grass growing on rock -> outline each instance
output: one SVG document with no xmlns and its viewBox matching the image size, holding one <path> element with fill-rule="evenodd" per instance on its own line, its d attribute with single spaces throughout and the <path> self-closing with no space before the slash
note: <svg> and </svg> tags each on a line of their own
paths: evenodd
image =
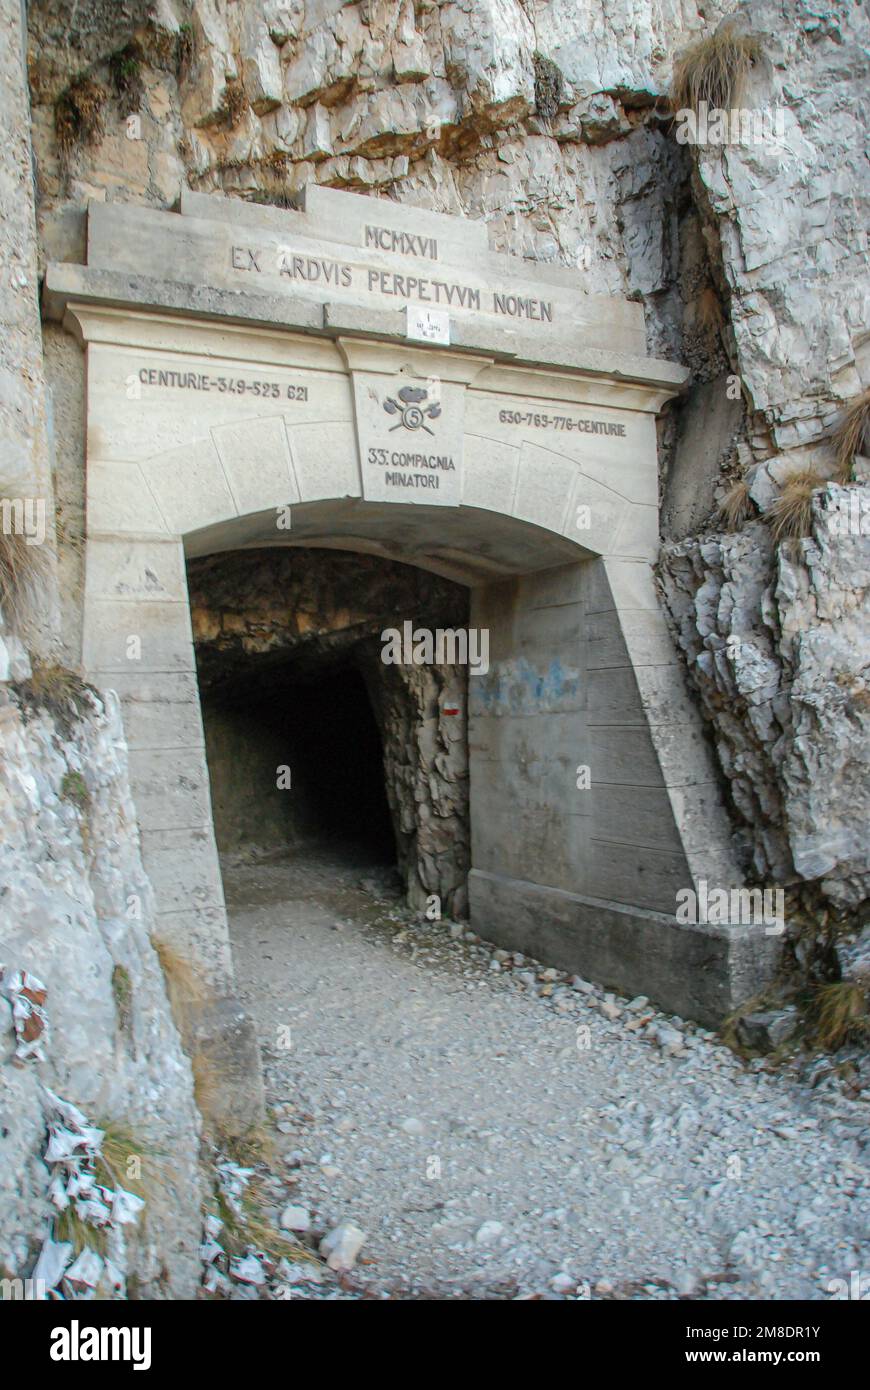
<svg viewBox="0 0 870 1390">
<path fill-rule="evenodd" d="M 262 1212 L 267 1200 L 256 1174 L 247 1185 L 239 1203 L 240 1210 L 236 1211 L 226 1198 L 219 1185 L 215 1185 L 215 1206 L 224 1226 L 218 1238 L 229 1257 L 242 1256 L 251 1249 L 265 1254 L 276 1260 L 285 1259 L 289 1262 L 306 1262 L 319 1266 L 321 1262 L 312 1250 L 277 1231 Z"/>
<path fill-rule="evenodd" d="M 93 145 L 99 143 L 104 133 L 104 111 L 107 95 L 105 88 L 89 74 L 83 74 L 76 78 L 56 100 L 54 110 L 54 124 L 57 143 L 62 158 L 68 160 L 79 145 Z"/>
<path fill-rule="evenodd" d="M 143 52 L 136 40 L 131 40 L 128 44 L 111 55 L 108 61 L 109 70 L 115 92 L 121 102 L 122 113 L 126 115 L 139 110 L 144 90 L 142 75 Z"/>
<path fill-rule="evenodd" d="M 176 43 L 176 66 L 179 76 L 184 76 L 192 61 L 194 49 L 193 30 L 190 22 L 184 22 L 179 27 Z"/>
<path fill-rule="evenodd" d="M 809 536 L 812 524 L 812 499 L 815 492 L 824 486 L 827 480 L 814 469 L 810 467 L 791 474 L 783 483 L 780 493 L 768 510 L 766 517 L 775 542 Z"/>
<path fill-rule="evenodd" d="M 729 531 L 738 531 L 754 512 L 754 504 L 750 495 L 749 486 L 746 480 L 741 478 L 735 481 L 727 491 L 719 506 L 718 515 Z"/>
<path fill-rule="evenodd" d="M 833 436 L 837 462 L 836 479 L 843 484 L 848 483 L 852 479 L 855 455 L 870 456 L 870 386 L 849 404 Z"/>
<path fill-rule="evenodd" d="M 817 1045 L 828 1051 L 835 1051 L 848 1042 L 866 1040 L 870 1035 L 870 1014 L 866 989 L 861 982 L 844 980 L 822 985 L 818 988 L 811 1005 L 811 1013 L 813 1036 Z"/>
<path fill-rule="evenodd" d="M 155 1188 L 164 1184 L 159 1152 L 148 1144 L 132 1125 L 120 1119 L 110 1118 L 97 1120 L 97 1126 L 103 1133 L 100 1150 L 94 1161 L 93 1170 L 98 1183 L 112 1190 L 123 1189 L 146 1201 Z M 104 1257 L 107 1253 L 107 1231 L 82 1220 L 72 1204 L 55 1217 L 55 1240 L 72 1242 L 75 1255 L 89 1248 Z"/>
<path fill-rule="evenodd" d="M 80 813 L 85 814 L 89 808 L 91 803 L 90 793 L 84 778 L 82 774 L 76 770 L 68 770 L 62 780 L 60 796 L 74 806 Z"/>
<path fill-rule="evenodd" d="M 764 57 L 761 40 L 754 35 L 737 31 L 734 26 L 726 24 L 715 32 L 698 40 L 680 53 L 674 61 L 670 95 L 673 110 L 694 110 L 697 114 L 702 103 L 706 103 L 709 109 L 731 109 L 742 105 L 750 75 Z"/>
<path fill-rule="evenodd" d="M 163 1157 L 131 1124 L 119 1119 L 111 1118 L 98 1121 L 98 1127 L 104 1131 L 100 1156 L 94 1164 L 100 1183 L 113 1188 L 119 1187 L 147 1200 L 149 1193 L 164 1183 Z"/>
<path fill-rule="evenodd" d="M 226 83 L 218 114 L 218 123 L 228 129 L 235 129 L 239 124 L 248 108 L 249 104 L 241 82 L 236 78 L 229 78 Z"/>
<path fill-rule="evenodd" d="M 132 1019 L 132 997 L 133 993 L 132 982 L 129 972 L 123 964 L 115 963 L 112 972 L 111 983 L 120 1027 L 123 1032 L 128 1032 Z"/>
<path fill-rule="evenodd" d="M 60 665 L 52 663 L 33 662 L 30 679 L 16 683 L 15 689 L 25 714 L 46 712 L 53 718 L 65 736 L 69 736 L 76 722 L 92 711 L 95 692 L 78 673 Z"/>
<path fill-rule="evenodd" d="M 248 201 L 255 203 L 289 209 L 295 208 L 297 195 L 288 183 L 288 155 L 283 151 L 274 151 L 255 165 L 259 185 L 258 189 L 248 195 Z"/>
<path fill-rule="evenodd" d="M 92 1250 L 104 1257 L 107 1250 L 107 1236 L 105 1230 L 91 1225 L 78 1216 L 73 1206 L 71 1205 L 55 1218 L 55 1228 L 54 1239 L 59 1242 L 68 1242 L 72 1244 L 75 1257 L 85 1249 Z"/>
<path fill-rule="evenodd" d="M 91 808 L 91 795 L 85 779 L 79 771 L 71 769 L 65 773 L 61 783 L 60 794 L 61 799 L 72 805 L 78 814 L 79 820 L 78 825 L 82 848 L 85 858 L 89 857 L 92 842 L 89 815 Z"/>
</svg>

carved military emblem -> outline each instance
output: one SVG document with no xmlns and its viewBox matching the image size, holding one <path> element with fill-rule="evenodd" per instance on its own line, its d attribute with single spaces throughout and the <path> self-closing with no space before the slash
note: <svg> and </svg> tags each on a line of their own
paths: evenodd
<svg viewBox="0 0 870 1390">
<path fill-rule="evenodd" d="M 403 427 L 414 432 L 421 428 L 430 434 L 434 434 L 426 423 L 426 419 L 436 419 L 441 413 L 441 406 L 439 401 L 428 401 L 428 390 L 424 388 L 405 386 L 398 391 L 397 398 L 387 397 L 382 408 L 391 415 L 400 415 L 397 423 L 391 427 L 390 432 Z"/>
</svg>

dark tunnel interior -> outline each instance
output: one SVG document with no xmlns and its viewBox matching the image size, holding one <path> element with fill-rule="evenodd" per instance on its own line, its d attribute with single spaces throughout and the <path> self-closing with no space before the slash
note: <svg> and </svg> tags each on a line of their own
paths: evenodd
<svg viewBox="0 0 870 1390">
<path fill-rule="evenodd" d="M 292 660 L 278 664 L 253 662 L 249 679 L 236 675 L 229 689 L 210 692 L 202 701 L 215 824 L 219 847 L 223 852 L 249 843 L 276 850 L 314 843 L 336 850 L 353 863 L 394 865 L 395 846 L 385 784 L 381 738 L 365 683 L 351 659 L 317 672 L 299 672 Z"/>
</svg>

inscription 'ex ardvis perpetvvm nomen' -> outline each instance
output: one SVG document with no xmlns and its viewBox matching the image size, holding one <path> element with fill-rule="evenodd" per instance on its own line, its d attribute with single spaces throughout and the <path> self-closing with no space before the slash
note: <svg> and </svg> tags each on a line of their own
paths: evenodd
<svg viewBox="0 0 870 1390">
<path fill-rule="evenodd" d="M 516 319 L 553 322 L 553 302 L 532 296 L 494 291 L 485 291 L 452 281 L 361 266 L 327 257 L 298 254 L 281 247 L 277 261 L 278 273 L 292 280 L 314 285 L 401 298 L 410 301 L 491 313 Z M 262 273 L 265 253 L 261 248 L 235 245 L 231 249 L 231 265 L 234 270 L 247 273 Z"/>
</svg>

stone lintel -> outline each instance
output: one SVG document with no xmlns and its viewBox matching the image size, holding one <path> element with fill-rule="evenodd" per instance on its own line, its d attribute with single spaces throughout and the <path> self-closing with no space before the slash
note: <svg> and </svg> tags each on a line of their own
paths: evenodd
<svg viewBox="0 0 870 1390">
<path fill-rule="evenodd" d="M 451 346 L 428 345 L 406 339 L 404 309 L 385 310 L 335 303 L 320 304 L 288 296 L 276 297 L 163 280 L 69 263 L 49 263 L 43 287 L 43 312 L 46 319 L 60 321 L 81 340 L 81 333 L 65 311 L 74 303 L 111 309 L 158 313 L 198 320 L 221 321 L 242 326 L 311 333 L 329 339 L 363 337 L 406 346 L 412 351 L 436 355 L 458 350 L 481 355 L 511 365 L 549 367 L 576 375 L 653 388 L 648 408 L 658 410 L 665 401 L 681 391 L 688 380 L 689 370 L 664 360 L 607 350 L 542 343 L 507 330 L 499 332 L 486 323 L 457 321 L 451 324 Z"/>
</svg>

